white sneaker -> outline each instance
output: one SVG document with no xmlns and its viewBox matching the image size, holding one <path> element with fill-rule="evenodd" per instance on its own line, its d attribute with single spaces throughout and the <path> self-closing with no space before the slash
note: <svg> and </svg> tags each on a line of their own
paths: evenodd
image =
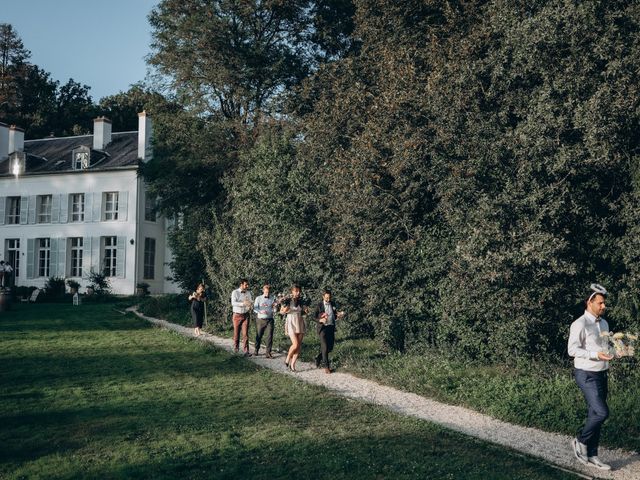
<svg viewBox="0 0 640 480">
<path fill-rule="evenodd" d="M 592 456 L 594 457 L 588 457 L 588 464 L 601 470 L 605 470 L 607 471 L 611 470 L 611 466 L 602 462 L 597 456 Z"/>
<path fill-rule="evenodd" d="M 577 460 L 581 463 L 585 465 L 589 465 L 589 459 L 587 456 L 587 446 L 578 441 L 575 437 L 572 441 L 572 446 L 574 454 Z M 597 458 L 596 456 L 591 458 Z"/>
</svg>

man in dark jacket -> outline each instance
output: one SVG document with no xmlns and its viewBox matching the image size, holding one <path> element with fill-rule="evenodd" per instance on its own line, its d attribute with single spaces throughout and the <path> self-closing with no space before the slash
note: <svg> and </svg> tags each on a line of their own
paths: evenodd
<svg viewBox="0 0 640 480">
<path fill-rule="evenodd" d="M 336 319 L 343 317 L 343 312 L 338 312 L 334 304 L 331 300 L 331 292 L 325 288 L 323 295 L 323 301 L 317 304 L 314 317 L 318 323 L 317 330 L 320 340 L 320 352 L 315 359 L 316 367 L 324 366 L 325 373 L 331 374 L 328 355 L 333 349 L 335 338 Z"/>
</svg>

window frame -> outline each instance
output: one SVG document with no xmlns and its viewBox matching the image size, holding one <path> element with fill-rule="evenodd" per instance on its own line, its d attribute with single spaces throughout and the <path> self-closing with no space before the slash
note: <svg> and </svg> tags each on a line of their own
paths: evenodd
<svg viewBox="0 0 640 480">
<path fill-rule="evenodd" d="M 115 191 L 116 192 L 104 192 L 104 198 L 103 221 L 117 221 L 118 219 L 119 196 L 119 192 Z"/>
<path fill-rule="evenodd" d="M 10 196 L 6 198 L 6 217 L 5 221 L 7 225 L 20 225 L 21 196 Z"/>
<path fill-rule="evenodd" d="M 102 255 L 102 273 L 107 277 L 117 277 L 117 244 L 118 246 L 117 236 L 104 236 L 101 241 Z"/>
<path fill-rule="evenodd" d="M 47 223 L 52 223 L 52 216 L 53 194 L 48 194 L 46 195 L 38 195 L 36 203 L 36 223 L 40 224 Z"/>
<path fill-rule="evenodd" d="M 16 252 L 15 257 L 14 264 L 12 265 L 14 278 L 19 277 L 20 267 L 20 238 L 5 238 L 5 255 L 6 259 L 10 259 L 12 251 Z M 13 241 L 13 246 L 11 245 Z"/>
<path fill-rule="evenodd" d="M 85 222 L 85 193 L 71 193 L 70 196 L 70 222 L 72 223 Z M 82 200 L 80 202 L 76 202 L 76 196 Z M 77 207 L 75 206 L 79 206 L 77 211 L 73 210 Z"/>
<path fill-rule="evenodd" d="M 84 242 L 83 237 L 69 237 L 69 276 L 75 278 L 82 278 Z"/>
<path fill-rule="evenodd" d="M 148 280 L 155 280 L 155 270 L 156 248 L 157 243 L 155 238 L 145 237 L 144 243 L 143 264 L 143 279 Z M 150 247 L 154 247 L 151 249 Z"/>
<path fill-rule="evenodd" d="M 37 269 L 38 267 L 38 277 L 43 278 L 47 278 L 50 276 L 51 268 L 51 240 L 48 236 L 44 238 L 38 238 L 37 258 L 38 262 Z"/>
</svg>

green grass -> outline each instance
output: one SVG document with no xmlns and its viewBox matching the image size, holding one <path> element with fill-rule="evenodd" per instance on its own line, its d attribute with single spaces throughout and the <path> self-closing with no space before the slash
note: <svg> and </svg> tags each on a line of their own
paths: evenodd
<svg viewBox="0 0 640 480">
<path fill-rule="evenodd" d="M 414 478 L 506 479 L 575 478 L 570 475 L 497 447 L 456 434 L 418 420 L 399 416 L 384 409 L 336 397 L 321 389 L 257 367 L 242 359 L 163 330 L 159 330 L 130 315 L 123 316 L 107 304 L 75 306 L 60 305 L 19 305 L 0 316 L 0 477 L 10 479 L 35 478 L 252 478 L 257 479 L 300 478 L 361 479 Z"/>
<path fill-rule="evenodd" d="M 339 328 L 335 349 L 332 355 L 333 366 L 365 378 L 452 404 L 461 405 L 506 421 L 549 431 L 573 435 L 581 425 L 586 415 L 586 404 L 572 377 L 572 369 L 568 357 L 556 363 L 545 362 L 486 365 L 460 360 L 451 355 L 444 356 L 428 349 L 422 354 L 380 354 L 376 342 L 367 339 L 347 338 Z M 611 363 L 609 403 L 611 415 L 602 429 L 602 445 L 640 451 L 640 424 L 634 421 L 640 408 L 640 369 L 635 361 L 626 361 Z M 191 323 L 186 307 L 174 308 L 164 299 L 147 299 L 142 310 L 153 309 L 152 314 L 187 325 Z M 311 362 L 318 350 L 318 336 L 312 331 L 305 336 L 302 359 Z M 288 348 L 290 342 L 284 335 L 282 323 L 278 321 L 274 345 L 282 349 Z M 214 332 L 230 336 L 230 329 L 221 329 L 219 323 L 212 325 Z M 251 339 L 256 336 L 252 328 Z"/>
</svg>

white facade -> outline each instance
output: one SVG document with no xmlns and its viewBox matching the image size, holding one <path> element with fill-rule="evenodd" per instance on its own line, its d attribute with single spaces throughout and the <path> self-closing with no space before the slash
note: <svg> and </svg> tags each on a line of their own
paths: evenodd
<svg viewBox="0 0 640 480">
<path fill-rule="evenodd" d="M 31 171 L 28 158 L 24 163 L 24 169 L 18 176 L 9 174 L 13 166 L 0 173 L 0 258 L 13 265 L 16 285 L 43 287 L 49 277 L 73 278 L 81 284 L 81 293 L 87 287 L 89 271 L 104 272 L 108 277 L 114 294 L 133 294 L 139 282 L 149 283 L 151 293 L 167 293 L 180 291 L 177 285 L 167 279 L 171 254 L 166 241 L 167 223 L 164 218 L 153 215 L 150 209 L 152 202 L 145 197 L 144 182 L 138 175 L 136 152 L 148 152 L 149 119 L 142 114 L 140 121 L 142 125 L 143 138 L 133 132 L 114 135 L 122 146 L 127 135 L 134 149 L 134 153 L 115 150 L 110 155 L 108 145 L 112 139 L 109 122 L 104 129 L 105 119 L 97 119 L 94 126 L 100 128 L 100 138 L 76 137 L 78 142 L 86 142 L 88 147 L 77 147 L 62 156 L 64 160 L 33 158 L 40 164 Z M 89 151 L 92 145 L 91 154 L 99 159 L 93 169 L 89 161 L 74 163 L 75 150 Z M 33 141 L 34 151 L 52 151 L 47 142 L 55 142 L 58 138 Z M 135 160 L 118 163 L 117 155 L 127 155 Z M 10 152 L 4 163 L 13 165 L 17 157 Z M 29 155 L 30 141 L 24 143 L 24 151 Z M 14 151 L 21 151 L 19 139 Z M 59 164 L 48 165 L 51 160 Z M 0 166 L 3 159 L 0 150 Z"/>
</svg>

